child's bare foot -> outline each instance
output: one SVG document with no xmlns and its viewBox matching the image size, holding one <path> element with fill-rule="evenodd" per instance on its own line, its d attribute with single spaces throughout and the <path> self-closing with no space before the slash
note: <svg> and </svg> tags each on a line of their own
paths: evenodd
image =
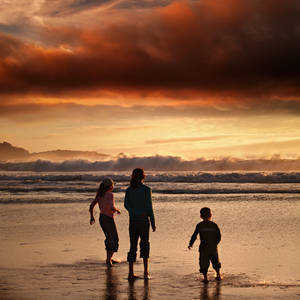
<svg viewBox="0 0 300 300">
<path fill-rule="evenodd" d="M 107 267 L 110 267 L 108 268 L 112 267 L 112 261 L 110 260 L 106 260 L 106 263 Z"/>
<path fill-rule="evenodd" d="M 133 280 L 139 279 L 140 277 L 134 274 L 129 274 L 128 276 L 128 280 L 132 281 Z"/>
<path fill-rule="evenodd" d="M 111 259 L 111 262 L 114 264 L 121 263 L 121 260 L 119 259 Z"/>
<path fill-rule="evenodd" d="M 208 283 L 209 281 L 206 274 L 205 276 L 204 274 L 204 279 L 201 281 L 204 283 Z"/>
<path fill-rule="evenodd" d="M 219 274 L 214 278 L 218 281 L 221 281 L 223 279 L 221 275 Z"/>
</svg>

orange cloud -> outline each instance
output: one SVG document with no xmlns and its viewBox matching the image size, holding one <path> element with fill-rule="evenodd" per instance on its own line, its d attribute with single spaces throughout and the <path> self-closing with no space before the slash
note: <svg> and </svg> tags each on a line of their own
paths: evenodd
<svg viewBox="0 0 300 300">
<path fill-rule="evenodd" d="M 299 80 L 300 22 L 299 18 L 300 4 L 298 0 L 284 1 L 259 1 L 241 0 L 218 1 L 209 0 L 194 3 L 186 2 L 175 2 L 164 8 L 157 8 L 141 18 L 118 22 L 92 29 L 68 28 L 47 28 L 44 38 L 49 46 L 39 46 L 25 42 L 5 34 L 0 34 L 0 94 L 5 95 L 41 95 L 45 97 L 65 97 L 71 95 L 100 95 L 112 93 L 125 96 L 150 97 L 189 99 L 212 99 L 239 100 L 276 97 L 277 98 L 296 98 L 300 96 Z"/>
</svg>

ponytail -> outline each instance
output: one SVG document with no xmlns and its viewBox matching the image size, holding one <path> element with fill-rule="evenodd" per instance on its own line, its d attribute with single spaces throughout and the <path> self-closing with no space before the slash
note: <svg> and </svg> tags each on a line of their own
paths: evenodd
<svg viewBox="0 0 300 300">
<path fill-rule="evenodd" d="M 99 186 L 97 193 L 96 198 L 101 197 L 103 197 L 106 192 L 110 189 L 110 187 L 114 185 L 114 182 L 109 178 L 105 178 L 101 183 Z"/>
</svg>

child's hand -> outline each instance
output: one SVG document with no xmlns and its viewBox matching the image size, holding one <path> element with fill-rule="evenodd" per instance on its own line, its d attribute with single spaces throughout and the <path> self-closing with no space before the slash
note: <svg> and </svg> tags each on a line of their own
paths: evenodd
<svg viewBox="0 0 300 300">
<path fill-rule="evenodd" d="M 112 212 L 115 213 L 121 214 L 120 213 L 122 212 L 117 208 L 112 208 Z"/>
<path fill-rule="evenodd" d="M 192 248 L 192 246 L 189 245 L 188 248 L 190 251 Z"/>
<path fill-rule="evenodd" d="M 152 229 L 153 232 L 157 231 L 156 230 L 156 226 L 153 226 Z"/>
<path fill-rule="evenodd" d="M 90 220 L 90 225 L 92 225 L 96 222 L 95 221 L 94 217 L 91 217 Z"/>
</svg>

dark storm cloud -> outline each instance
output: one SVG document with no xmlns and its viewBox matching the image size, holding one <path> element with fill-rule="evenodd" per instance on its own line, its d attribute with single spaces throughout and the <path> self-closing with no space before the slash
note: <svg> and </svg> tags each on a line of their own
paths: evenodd
<svg viewBox="0 0 300 300">
<path fill-rule="evenodd" d="M 16 53 L 12 46 L 4 46 L 5 50 L 0 52 L 0 90 L 1 94 L 26 93 L 48 96 L 70 94 L 75 94 L 79 91 L 105 91 L 142 96 L 169 97 L 192 99 L 227 99 L 227 101 L 275 97 L 288 99 L 300 97 L 300 2 L 296 0 L 285 1 L 273 0 L 264 0 L 260 1 L 246 0 L 210 1 L 189 2 L 176 2 L 164 8 L 155 9 L 150 13 L 125 21 L 115 22 L 100 29 L 90 30 L 67 28 L 56 29 L 56 41 L 63 40 L 63 47 L 44 48 L 31 44 L 22 45 Z M 103 1 L 72 1 L 75 8 L 103 3 Z M 5 45 L 7 39 L 12 44 L 19 45 L 20 41 L 6 35 L 0 35 L 0 45 Z M 51 39 L 51 27 L 47 32 Z"/>
</svg>

